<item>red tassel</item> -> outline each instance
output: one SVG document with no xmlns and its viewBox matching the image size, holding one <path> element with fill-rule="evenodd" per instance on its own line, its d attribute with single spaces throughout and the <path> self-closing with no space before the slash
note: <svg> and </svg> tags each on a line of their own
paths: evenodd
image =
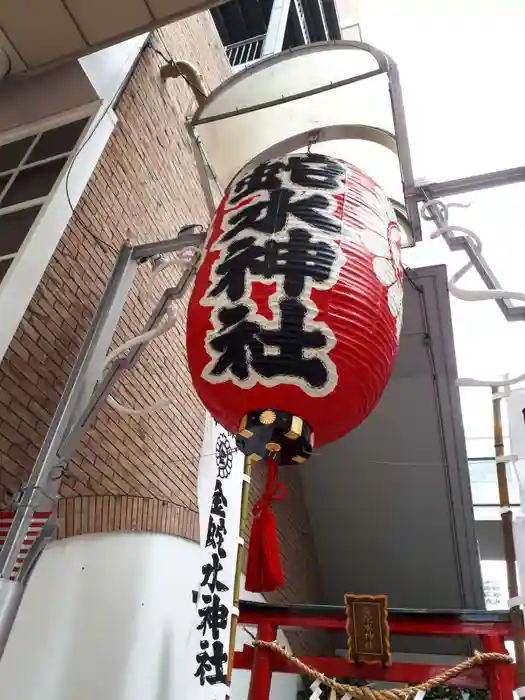
<svg viewBox="0 0 525 700">
<path fill-rule="evenodd" d="M 271 457 L 267 461 L 267 483 L 266 492 L 253 508 L 254 519 L 251 531 L 249 544 L 245 586 L 247 591 L 256 592 L 271 592 L 284 585 L 284 577 L 278 549 L 277 530 L 275 517 L 271 509 L 271 504 L 275 501 L 282 500 L 285 496 L 285 487 L 277 481 L 277 461 Z"/>
</svg>

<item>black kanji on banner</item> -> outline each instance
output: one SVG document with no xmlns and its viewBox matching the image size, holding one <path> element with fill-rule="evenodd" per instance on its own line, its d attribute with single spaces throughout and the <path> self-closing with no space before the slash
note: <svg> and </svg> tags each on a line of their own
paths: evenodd
<svg viewBox="0 0 525 700">
<path fill-rule="evenodd" d="M 206 640 L 202 640 L 200 644 L 202 652 L 196 655 L 198 666 L 194 677 L 198 678 L 202 687 L 206 682 L 211 685 L 220 684 L 225 684 L 228 680 L 224 669 L 228 658 L 224 650 L 224 645 L 218 641 L 213 642 L 212 650 L 210 653 L 210 643 Z"/>
<path fill-rule="evenodd" d="M 226 513 L 225 509 L 228 504 L 227 500 L 224 495 L 221 480 L 217 478 L 212 499 L 211 516 L 217 516 L 225 519 Z"/>
<path fill-rule="evenodd" d="M 221 561 L 228 555 L 223 545 L 227 532 L 225 524 L 226 510 L 228 503 L 223 491 L 222 482 L 219 477 L 215 484 L 205 546 L 205 551 L 210 551 L 211 556 L 208 562 L 203 565 L 200 587 L 207 590 L 199 597 L 201 606 L 198 611 L 200 622 L 196 630 L 201 631 L 203 637 L 211 636 L 214 641 L 211 646 L 209 639 L 202 639 L 200 643 L 201 652 L 196 655 L 197 669 L 194 675 L 199 681 L 202 686 L 206 683 L 211 685 L 227 683 L 225 667 L 228 658 L 224 648 L 224 643 L 219 639 L 221 630 L 227 630 L 229 609 L 222 601 L 221 596 L 229 591 L 229 587 L 219 579 L 223 568 Z"/>
<path fill-rule="evenodd" d="M 225 554 L 223 547 L 225 536 L 227 533 L 225 525 L 225 518 L 220 518 L 217 520 L 210 518 L 208 527 L 207 536 L 205 544 L 206 548 L 210 547 L 216 550 L 223 558 Z"/>
<path fill-rule="evenodd" d="M 201 582 L 201 587 L 207 586 L 211 593 L 217 592 L 224 592 L 228 590 L 228 587 L 219 580 L 219 575 L 223 568 L 220 562 L 221 558 L 225 557 L 226 553 L 223 549 L 218 551 L 220 552 L 212 554 L 212 562 L 204 565 L 202 569 L 203 578 Z"/>
<path fill-rule="evenodd" d="M 219 636 L 219 630 L 224 630 L 227 628 L 228 616 L 228 607 L 222 603 L 219 596 L 217 594 L 213 595 L 202 595 L 203 602 L 206 603 L 206 607 L 199 611 L 199 615 L 202 620 L 197 629 L 202 629 L 204 635 L 209 628 L 215 641 Z"/>
</svg>

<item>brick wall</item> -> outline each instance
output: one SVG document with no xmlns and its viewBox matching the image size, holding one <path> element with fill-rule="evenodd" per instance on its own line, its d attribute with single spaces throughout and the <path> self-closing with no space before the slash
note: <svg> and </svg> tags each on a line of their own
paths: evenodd
<svg viewBox="0 0 525 700">
<path fill-rule="evenodd" d="M 286 499 L 274 503 L 272 507 L 277 523 L 279 548 L 285 579 L 284 587 L 272 593 L 265 593 L 266 601 L 273 603 L 291 602 L 296 603 L 322 603 L 322 588 L 319 569 L 308 514 L 305 507 L 304 493 L 299 472 L 300 466 L 281 467 L 279 478 L 286 490 Z M 289 630 L 286 633 L 289 642 L 296 653 L 300 652 L 319 655 L 332 654 L 333 646 L 329 633 L 303 631 L 299 633 Z M 265 472 L 255 464 L 253 468 L 250 492 L 250 503 L 252 507 L 265 491 Z M 251 516 L 247 526 L 251 528 Z"/>
<path fill-rule="evenodd" d="M 108 278 L 119 247 L 127 237 L 142 242 L 171 237 L 185 223 L 208 223 L 208 213 L 184 121 L 195 107 L 194 97 L 183 80 L 160 81 L 159 70 L 163 60 L 150 49 L 146 49 L 117 107 L 119 122 L 0 368 L 0 507 L 9 507 L 9 492 L 16 490 L 27 477 L 73 363 Z M 154 530 L 197 539 L 197 468 L 202 437 L 204 410 L 193 391 L 186 367 L 184 343 L 186 300 L 178 305 L 179 316 L 176 326 L 147 349 L 139 366 L 115 388 L 114 397 L 135 408 L 167 395 L 177 399 L 170 410 L 141 417 L 122 417 L 109 407 L 103 408 L 70 464 L 62 482 L 58 509 L 60 537 L 119 529 Z M 287 587 L 275 598 L 300 602 L 320 600 L 319 578 L 300 481 L 295 469 L 284 473 L 289 492 L 285 503 L 277 505 L 281 545 L 288 580 Z M 167 27 L 155 37 L 153 44 L 175 58 L 193 62 L 203 74 L 209 90 L 215 87 L 230 71 L 209 14 L 205 13 Z M 138 295 L 145 289 L 146 269 L 128 300 L 115 343 L 125 341 L 139 332 L 151 306 L 144 307 Z M 176 272 L 167 272 L 156 287 L 157 294 L 176 281 Z M 254 499 L 262 487 L 261 474 L 254 476 Z"/>
</svg>

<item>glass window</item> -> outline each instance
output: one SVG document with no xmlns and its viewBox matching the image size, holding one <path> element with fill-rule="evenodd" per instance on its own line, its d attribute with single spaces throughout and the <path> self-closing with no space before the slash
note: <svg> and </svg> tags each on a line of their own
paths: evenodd
<svg viewBox="0 0 525 700">
<path fill-rule="evenodd" d="M 4 277 L 7 272 L 9 268 L 11 263 L 11 259 L 3 259 L 0 255 L 0 280 Z"/>
<path fill-rule="evenodd" d="M 14 254 L 19 250 L 40 209 L 40 206 L 35 206 L 12 212 L 0 217 L 0 259 L 4 256 Z"/>
<path fill-rule="evenodd" d="M 4 195 L 0 197 L 0 208 L 10 207 L 12 205 L 39 199 L 47 196 L 53 187 L 67 160 L 67 156 L 59 159 L 44 163 L 31 168 L 21 170 L 8 187 Z"/>
<path fill-rule="evenodd" d="M 88 119 L 84 118 L 44 131 L 0 145 L 0 283 L 15 258 L 46 200 L 59 178 L 67 162 L 86 126 Z"/>
<path fill-rule="evenodd" d="M 34 140 L 35 136 L 32 136 L 27 138 L 16 141 L 10 142 L 0 146 L 0 173 L 2 173 L 16 169 L 20 164 L 28 149 Z"/>
<path fill-rule="evenodd" d="M 499 506 L 499 496 L 496 463 L 494 459 L 481 459 L 479 460 L 469 460 L 469 467 L 473 505 L 476 506 Z M 519 485 L 515 471 L 511 464 L 507 464 L 507 478 L 509 490 L 509 498 L 511 505 L 519 505 L 520 501 Z"/>
<path fill-rule="evenodd" d="M 85 127 L 88 120 L 84 119 L 69 123 L 50 130 L 42 134 L 37 143 L 31 152 L 27 161 L 29 163 L 51 158 L 61 154 L 68 154 L 73 150 Z"/>
</svg>

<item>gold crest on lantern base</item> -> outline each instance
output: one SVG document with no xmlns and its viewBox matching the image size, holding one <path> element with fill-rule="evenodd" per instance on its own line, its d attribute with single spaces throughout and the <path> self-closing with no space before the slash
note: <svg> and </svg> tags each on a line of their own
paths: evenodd
<svg viewBox="0 0 525 700">
<path fill-rule="evenodd" d="M 238 449 L 251 458 L 253 463 L 273 457 L 281 464 L 302 464 L 311 456 L 314 443 L 314 435 L 312 429 L 303 419 L 288 412 L 269 409 L 263 409 L 248 413 L 241 420 L 236 438 Z"/>
</svg>

